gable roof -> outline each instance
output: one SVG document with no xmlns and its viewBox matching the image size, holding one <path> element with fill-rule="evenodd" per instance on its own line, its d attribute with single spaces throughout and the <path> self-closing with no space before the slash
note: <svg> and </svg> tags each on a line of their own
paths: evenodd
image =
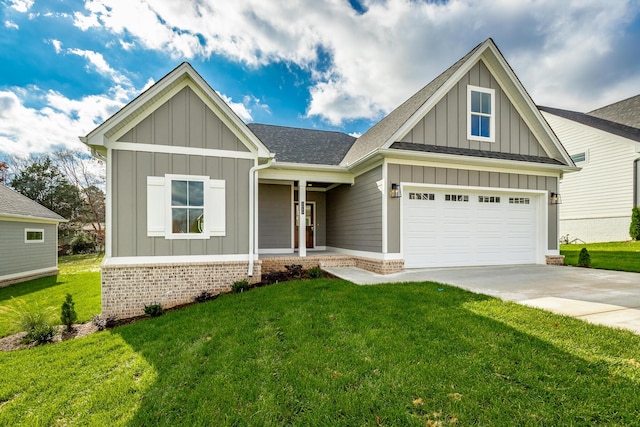
<svg viewBox="0 0 640 427">
<path fill-rule="evenodd" d="M 360 137 L 354 144 L 341 164 L 349 166 L 382 149 L 389 148 L 415 126 L 453 87 L 475 64 L 482 60 L 505 91 L 513 104 L 538 140 L 549 157 L 557 160 L 561 165 L 575 167 L 568 154 L 535 105 L 517 77 L 498 49 L 493 40 L 489 38 L 476 47 L 393 111 Z"/>
<path fill-rule="evenodd" d="M 341 132 L 297 128 L 263 124 L 252 123 L 247 126 L 268 148 L 271 152 L 275 153 L 277 162 L 284 162 L 308 164 L 338 165 L 356 140 L 356 138 Z"/>
<path fill-rule="evenodd" d="M 68 221 L 61 216 L 23 195 L 0 183 L 0 216 L 5 216 L 17 218 L 21 218 L 39 220 L 52 220 L 55 222 L 64 222 Z"/>
<path fill-rule="evenodd" d="M 119 136 L 139 123 L 168 100 L 180 90 L 187 86 L 194 90 L 206 105 L 214 111 L 223 122 L 250 150 L 257 153 L 259 157 L 270 157 L 270 153 L 264 144 L 250 131 L 246 125 L 229 106 L 194 69 L 189 63 L 183 62 L 177 67 L 118 111 L 80 140 L 91 147 L 94 154 L 113 141 L 116 141 Z"/>
<path fill-rule="evenodd" d="M 640 128 L 640 94 L 592 111 L 585 114 L 636 128 Z"/>
<path fill-rule="evenodd" d="M 638 142 L 640 142 L 640 128 L 629 126 L 612 121 L 593 116 L 589 113 L 583 113 L 560 109 L 542 106 L 540 106 L 539 109 L 548 113 L 597 129 L 628 139 Z"/>
</svg>

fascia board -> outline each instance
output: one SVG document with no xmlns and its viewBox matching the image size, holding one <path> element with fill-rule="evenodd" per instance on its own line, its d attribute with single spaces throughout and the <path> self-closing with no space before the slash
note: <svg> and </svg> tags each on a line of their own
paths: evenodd
<svg viewBox="0 0 640 427">
<path fill-rule="evenodd" d="M 0 216 L 0 220 L 3 220 L 15 222 L 30 222 L 48 224 L 56 224 L 70 222 L 66 219 L 59 219 L 45 218 L 26 215 L 10 214 L 2 213 Z"/>
</svg>

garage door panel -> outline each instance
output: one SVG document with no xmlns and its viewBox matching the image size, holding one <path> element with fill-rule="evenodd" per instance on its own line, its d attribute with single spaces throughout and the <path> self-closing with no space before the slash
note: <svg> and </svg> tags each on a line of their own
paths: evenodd
<svg viewBox="0 0 640 427">
<path fill-rule="evenodd" d="M 446 266 L 536 263 L 537 210 L 535 197 L 523 197 L 517 194 L 503 194 L 466 190 L 462 188 L 454 190 L 426 190 L 434 195 L 433 200 L 410 200 L 407 196 L 403 201 L 403 249 L 406 268 Z M 426 193 L 422 188 L 415 193 Z M 405 190 L 405 195 L 410 194 L 412 190 Z M 448 193 L 450 201 L 444 198 Z"/>
</svg>

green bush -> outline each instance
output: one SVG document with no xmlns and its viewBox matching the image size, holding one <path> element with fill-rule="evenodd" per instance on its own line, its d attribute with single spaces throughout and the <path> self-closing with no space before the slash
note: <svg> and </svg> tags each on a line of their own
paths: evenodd
<svg viewBox="0 0 640 427">
<path fill-rule="evenodd" d="M 589 253 L 587 249 L 583 247 L 580 252 L 579 254 L 578 261 L 578 266 L 585 267 L 590 267 L 591 265 L 591 258 Z"/>
<path fill-rule="evenodd" d="M 144 308 L 144 312 L 147 316 L 152 317 L 158 317 L 164 314 L 164 310 L 162 306 L 161 305 L 156 303 L 156 304 L 145 305 Z"/>
<path fill-rule="evenodd" d="M 234 293 L 238 293 L 246 291 L 244 290 L 249 290 L 250 286 L 247 280 L 240 280 L 242 281 L 237 281 L 232 284 L 231 291 Z"/>
<path fill-rule="evenodd" d="M 307 277 L 313 279 L 315 279 L 322 278 L 324 274 L 322 270 L 319 266 L 318 266 L 310 268 L 307 272 Z"/>
<path fill-rule="evenodd" d="M 636 206 L 637 207 L 632 208 L 632 212 L 630 228 L 630 237 L 634 240 L 640 240 L 640 207 Z"/>
<path fill-rule="evenodd" d="M 10 318 L 17 328 L 26 333 L 23 342 L 34 342 L 41 344 L 51 341 L 56 333 L 56 329 L 52 322 L 53 314 L 55 309 L 51 307 L 41 309 L 37 306 L 28 306 L 24 301 L 12 299 L 12 303 L 0 309 L 0 314 L 5 315 Z"/>
<path fill-rule="evenodd" d="M 67 293 L 66 298 L 61 307 L 61 312 L 60 319 L 63 325 L 65 325 L 67 331 L 71 331 L 73 329 L 73 325 L 77 319 L 77 314 L 75 310 L 75 304 L 72 299 L 72 295 Z"/>
<path fill-rule="evenodd" d="M 94 235 L 89 233 L 84 232 L 80 232 L 74 236 L 70 243 L 72 253 L 75 254 L 91 253 L 95 251 L 96 243 Z"/>
</svg>

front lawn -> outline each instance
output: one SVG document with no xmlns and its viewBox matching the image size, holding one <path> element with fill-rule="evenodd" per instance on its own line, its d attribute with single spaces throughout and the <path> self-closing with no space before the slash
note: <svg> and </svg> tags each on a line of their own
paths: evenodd
<svg viewBox="0 0 640 427">
<path fill-rule="evenodd" d="M 587 244 L 564 244 L 560 246 L 560 253 L 565 256 L 565 264 L 570 265 L 577 265 L 579 252 L 584 247 L 588 249 L 591 259 L 593 268 L 612 270 L 635 272 L 640 272 L 640 241 L 629 241 L 627 242 L 595 243 Z"/>
<path fill-rule="evenodd" d="M 339 280 L 320 279 L 276 284 L 238 294 L 226 294 L 215 300 L 86 337 L 37 348 L 0 354 L 0 425 L 260 425 L 269 426 L 292 425 L 422 426 L 517 425 L 640 425 L 640 360 L 640 337 L 628 331 L 615 330 L 434 283 L 419 283 L 358 286 Z"/>
<path fill-rule="evenodd" d="M 59 259 L 60 275 L 37 279 L 0 288 L 0 307 L 15 306 L 21 301 L 29 307 L 38 307 L 42 309 L 49 307 L 55 307 L 55 313 L 59 315 L 60 309 L 67 293 L 72 294 L 74 300 L 79 324 L 91 320 L 91 316 L 101 312 L 100 281 L 100 272 L 99 268 L 102 258 L 102 254 L 92 254 L 88 255 L 76 255 L 66 256 Z M 9 315 L 2 313 L 0 317 L 0 337 L 18 332 Z"/>
</svg>

